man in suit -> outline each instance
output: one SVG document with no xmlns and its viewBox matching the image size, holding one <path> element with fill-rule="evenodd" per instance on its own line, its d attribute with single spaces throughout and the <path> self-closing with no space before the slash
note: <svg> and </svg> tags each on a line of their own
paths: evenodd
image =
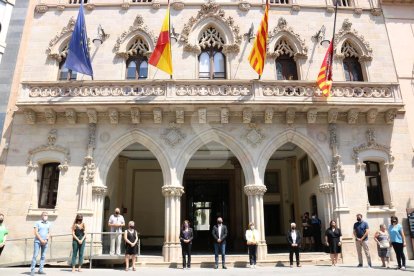
<svg viewBox="0 0 414 276">
<path fill-rule="evenodd" d="M 226 239 L 228 234 L 227 227 L 223 224 L 223 220 L 220 216 L 217 219 L 217 223 L 218 224 L 213 227 L 212 233 L 214 240 L 215 260 L 215 269 L 219 268 L 218 267 L 218 262 L 219 258 L 218 254 L 220 249 L 222 256 L 222 267 L 223 269 L 227 269 L 226 265 L 225 264 L 225 259 Z"/>
<path fill-rule="evenodd" d="M 289 253 L 290 267 L 293 267 L 293 253 L 295 253 L 295 255 L 297 267 L 300 267 L 299 249 L 301 244 L 302 238 L 300 232 L 296 229 L 296 225 L 295 223 L 291 223 L 291 229 L 288 231 L 287 236 L 287 240 L 289 244 L 289 249 L 290 247 Z"/>
</svg>

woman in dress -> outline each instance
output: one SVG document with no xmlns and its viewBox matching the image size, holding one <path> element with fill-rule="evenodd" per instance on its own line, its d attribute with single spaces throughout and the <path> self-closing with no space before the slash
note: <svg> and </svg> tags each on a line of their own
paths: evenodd
<svg viewBox="0 0 414 276">
<path fill-rule="evenodd" d="M 381 259 L 382 263 L 382 267 L 386 267 L 389 268 L 390 245 L 390 239 L 387 229 L 386 231 L 386 226 L 383 224 L 380 225 L 380 230 L 375 233 L 374 240 L 376 241 L 377 245 L 378 254 Z"/>
<path fill-rule="evenodd" d="M 304 251 L 308 250 L 311 251 L 313 246 L 312 243 L 313 243 L 312 240 L 313 233 L 312 228 L 311 221 L 309 217 L 309 212 L 306 212 L 302 218 L 303 236 L 303 242 L 304 240 L 303 247 L 304 245 L 303 249 Z"/>
<path fill-rule="evenodd" d="M 132 259 L 132 270 L 134 271 L 136 270 L 135 265 L 136 260 L 136 256 L 138 252 L 138 234 L 136 230 L 135 229 L 135 225 L 134 221 L 129 221 L 128 225 L 128 229 L 124 231 L 125 249 L 125 255 L 126 271 L 130 270 L 129 269 L 129 260 Z"/>
<path fill-rule="evenodd" d="M 329 248 L 330 255 L 332 264 L 332 266 L 336 266 L 338 258 L 338 254 L 341 252 L 342 238 L 341 230 L 336 226 L 336 221 L 332 220 L 331 219 L 330 226 L 326 231 L 325 234 L 325 240 L 326 244 Z"/>
<path fill-rule="evenodd" d="M 190 269 L 191 267 L 191 248 L 193 237 L 193 230 L 194 229 L 190 228 L 190 224 L 188 220 L 185 220 L 182 225 L 179 238 L 180 238 L 181 245 L 182 251 L 183 269 L 187 268 Z M 186 255 L 188 258 L 188 260 L 186 260 Z"/>
<path fill-rule="evenodd" d="M 81 267 L 83 263 L 85 244 L 86 234 L 85 225 L 83 222 L 83 217 L 80 213 L 76 217 L 74 222 L 72 226 L 72 238 L 73 236 L 72 245 L 72 272 L 75 272 L 76 268 L 76 262 L 77 256 L 79 253 L 78 265 L 78 269 L 79 273 L 81 271 Z"/>
</svg>

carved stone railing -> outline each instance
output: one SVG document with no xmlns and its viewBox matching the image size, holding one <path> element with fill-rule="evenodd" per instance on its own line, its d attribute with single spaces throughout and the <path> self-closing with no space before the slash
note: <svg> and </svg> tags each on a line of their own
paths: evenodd
<svg viewBox="0 0 414 276">
<path fill-rule="evenodd" d="M 402 105 L 402 100 L 399 85 L 395 83 L 341 82 L 334 82 L 331 97 L 325 98 L 315 82 L 305 81 L 270 81 L 248 80 L 141 80 L 137 81 L 87 81 L 23 82 L 21 88 L 18 105 L 52 104 L 56 103 L 69 105 L 74 104 L 87 104 L 99 102 L 104 102 L 110 104 L 118 104 L 135 102 L 146 103 L 202 103 L 218 102 L 229 103 L 239 102 L 244 103 L 284 103 L 288 104 L 313 103 L 341 104 L 350 105 Z"/>
</svg>

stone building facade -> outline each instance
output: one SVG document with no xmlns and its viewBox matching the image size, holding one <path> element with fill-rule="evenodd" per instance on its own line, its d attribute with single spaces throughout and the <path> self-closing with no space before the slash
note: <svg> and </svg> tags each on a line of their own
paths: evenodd
<svg viewBox="0 0 414 276">
<path fill-rule="evenodd" d="M 316 85 L 316 77 L 326 51 L 320 42 L 331 37 L 334 13 L 333 2 L 328 0 L 271 1 L 268 52 L 263 77 L 259 79 L 247 62 L 254 35 L 263 14 L 264 1 L 172 1 L 171 20 L 174 73 L 172 78 L 148 65 L 147 60 L 153 50 L 166 8 L 166 1 L 89 0 L 85 3 L 87 30 L 92 41 L 99 25 L 104 29 L 103 42 L 99 47 L 89 44 L 95 79 L 65 70 L 64 65 L 68 44 L 79 7 L 78 1 L 41 0 L 30 3 L 19 55 L 20 64 L 15 73 L 9 105 L 15 111 L 7 122 L 8 133 L 3 138 L 3 164 L 0 199 L 0 210 L 6 214 L 12 238 L 31 236 L 31 227 L 42 211 L 47 210 L 53 222 L 53 234 L 66 234 L 76 213 L 83 214 L 91 232 L 106 231 L 107 218 L 115 207 L 120 207 L 127 220 L 135 220 L 147 249 L 163 255 L 165 262 L 176 262 L 181 254 L 178 233 L 182 220 L 189 219 L 196 230 L 195 251 L 210 251 L 211 241 L 209 231 L 217 216 L 223 216 L 230 229 L 229 252 L 244 252 L 243 234 L 247 224 L 252 221 L 260 231 L 259 259 L 265 260 L 270 253 L 284 251 L 285 233 L 291 220 L 300 223 L 303 212 L 317 212 L 325 228 L 333 218 L 338 222 L 344 236 L 343 256 L 346 261 L 353 261 L 355 256 L 352 229 L 356 213 L 362 213 L 373 229 L 389 221 L 390 214 L 406 218 L 405 208 L 412 207 L 414 178 L 412 145 L 405 110 L 405 92 L 396 72 L 386 18 L 380 2 L 367 0 L 343 1 L 339 9 L 335 43 L 333 95 L 325 100 Z M 412 245 L 409 241 L 408 252 L 412 258 Z"/>
</svg>

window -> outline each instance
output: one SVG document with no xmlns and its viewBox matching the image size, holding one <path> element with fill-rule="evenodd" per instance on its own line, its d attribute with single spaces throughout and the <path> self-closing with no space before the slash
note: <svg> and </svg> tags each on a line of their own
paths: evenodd
<svg viewBox="0 0 414 276">
<path fill-rule="evenodd" d="M 269 3 L 274 4 L 289 4 L 289 0 L 270 0 Z"/>
<path fill-rule="evenodd" d="M 58 188 L 59 180 L 59 176 L 60 172 L 58 166 L 61 164 L 57 163 L 48 163 L 43 165 L 42 171 L 41 182 L 40 187 L 39 200 L 38 204 L 39 208 L 48 208 L 53 209 L 56 205 Z"/>
<path fill-rule="evenodd" d="M 282 224 L 281 217 L 281 209 L 279 204 L 265 204 L 264 207 L 264 212 L 265 232 L 265 236 L 273 236 L 280 235 L 282 234 L 282 230 L 281 228 Z"/>
<path fill-rule="evenodd" d="M 341 50 L 341 52 L 344 56 L 343 65 L 345 76 L 346 81 L 364 81 L 362 71 L 361 65 L 359 61 L 359 54 L 352 45 L 352 44 L 347 41 L 342 45 Z"/>
<path fill-rule="evenodd" d="M 226 60 L 225 56 L 222 51 L 224 44 L 224 40 L 219 32 L 215 28 L 210 27 L 205 30 L 202 34 L 199 40 L 199 44 L 202 50 L 201 54 L 199 56 L 199 79 L 226 79 L 226 72 L 225 68 Z"/>
<path fill-rule="evenodd" d="M 317 198 L 316 195 L 312 195 L 310 199 L 311 209 L 311 213 L 314 214 L 318 214 Z"/>
<path fill-rule="evenodd" d="M 266 169 L 264 180 L 265 185 L 267 189 L 267 193 L 280 193 L 280 172 L 278 171 L 267 171 Z"/>
<path fill-rule="evenodd" d="M 286 39 L 280 39 L 275 46 L 275 52 L 279 54 L 275 62 L 276 64 L 277 80 L 298 80 L 298 76 L 296 63 L 294 59 L 295 52 Z"/>
<path fill-rule="evenodd" d="M 381 175 L 379 163 L 370 161 L 364 161 L 365 165 L 366 165 L 365 170 L 365 175 L 367 184 L 367 188 L 369 204 L 372 205 L 384 205 L 384 199 L 382 187 Z"/>
<path fill-rule="evenodd" d="M 148 46 L 142 38 L 136 38 L 135 40 L 129 48 L 128 53 L 132 53 L 131 54 L 126 62 L 126 79 L 147 79 L 148 75 L 148 60 L 146 56 L 149 50 Z"/>
<path fill-rule="evenodd" d="M 306 154 L 302 159 L 301 158 L 299 162 L 300 172 L 300 178 L 301 184 L 309 180 L 309 170 L 308 161 L 308 157 Z"/>
<path fill-rule="evenodd" d="M 81 4 L 82 1 L 84 4 L 88 3 L 88 0 L 69 0 L 69 4 Z"/>
<path fill-rule="evenodd" d="M 151 0 L 132 0 L 133 3 L 150 3 L 153 1 Z"/>
<path fill-rule="evenodd" d="M 338 6 L 347 7 L 351 7 L 352 5 L 352 0 L 337 0 L 333 0 L 333 5 L 337 4 L 336 3 L 336 1 L 338 1 Z"/>
<path fill-rule="evenodd" d="M 66 45 L 60 52 L 61 62 L 60 60 L 59 66 L 59 70 L 58 79 L 61 80 L 76 80 L 77 76 L 77 72 L 70 70 L 65 66 L 68 49 L 69 45 L 67 43 Z"/>
</svg>

